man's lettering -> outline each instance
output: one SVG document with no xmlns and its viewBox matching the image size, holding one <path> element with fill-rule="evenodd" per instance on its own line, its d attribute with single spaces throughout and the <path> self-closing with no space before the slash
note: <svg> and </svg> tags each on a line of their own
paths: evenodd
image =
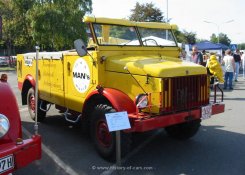
<svg viewBox="0 0 245 175">
<path fill-rule="evenodd" d="M 88 74 L 84 73 L 77 72 L 73 72 L 73 77 L 76 78 L 85 79 L 90 80 L 90 76 Z"/>
</svg>

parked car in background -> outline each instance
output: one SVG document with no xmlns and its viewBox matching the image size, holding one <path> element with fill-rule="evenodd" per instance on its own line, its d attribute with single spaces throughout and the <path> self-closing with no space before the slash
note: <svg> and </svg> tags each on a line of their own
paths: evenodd
<svg viewBox="0 0 245 175">
<path fill-rule="evenodd" d="M 9 59 L 9 66 L 11 67 L 15 67 L 16 65 L 17 56 L 10 56 Z"/>
<path fill-rule="evenodd" d="M 23 139 L 22 136 L 21 120 L 15 96 L 7 82 L 7 74 L 2 74 L 0 80 L 0 175 L 6 175 L 10 173 L 31 163 L 32 162 L 41 158 L 41 136 L 37 135 L 33 135 L 30 139 Z"/>
<path fill-rule="evenodd" d="M 9 65 L 8 62 L 8 57 L 6 56 L 0 56 L 0 66 L 8 66 Z"/>
</svg>

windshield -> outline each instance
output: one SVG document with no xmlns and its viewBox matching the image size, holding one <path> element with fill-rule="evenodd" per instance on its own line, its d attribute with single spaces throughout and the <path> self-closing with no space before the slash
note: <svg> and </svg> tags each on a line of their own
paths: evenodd
<svg viewBox="0 0 245 175">
<path fill-rule="evenodd" d="M 163 29 L 159 29 L 143 28 L 139 28 L 139 32 L 141 36 L 143 44 L 143 45 L 148 46 L 176 46 L 176 43 L 173 36 L 171 31 L 169 30 Z"/>
<path fill-rule="evenodd" d="M 140 43 L 138 39 L 137 34 L 134 27 L 125 26 L 115 25 L 94 24 L 94 28 L 98 43 L 100 44 L 98 45 L 123 45 L 133 40 L 135 42 L 130 44 L 131 45 L 140 45 Z"/>
<path fill-rule="evenodd" d="M 139 46 L 141 42 L 144 46 L 177 46 L 177 45 L 174 38 L 172 33 L 170 30 L 162 29 L 143 28 L 143 27 L 138 28 L 138 33 L 137 35 L 136 27 L 117 25 L 107 24 L 93 24 L 94 29 L 97 41 L 99 45 L 106 45 L 135 46 Z M 89 45 L 93 45 L 95 43 L 94 42 L 91 37 L 89 40 Z"/>
</svg>

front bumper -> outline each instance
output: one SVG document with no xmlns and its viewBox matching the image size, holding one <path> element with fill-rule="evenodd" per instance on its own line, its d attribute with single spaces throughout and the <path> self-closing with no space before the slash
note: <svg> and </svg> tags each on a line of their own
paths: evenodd
<svg viewBox="0 0 245 175">
<path fill-rule="evenodd" d="M 4 144 L 0 145 L 0 159 L 7 156 L 12 155 L 13 155 L 14 161 L 14 167 L 11 169 L 2 173 L 1 175 L 9 174 L 10 173 L 17 169 L 21 168 L 29 164 L 35 160 L 41 159 L 41 136 L 37 135 L 33 135 L 32 138 L 24 140 L 23 139 L 23 144 L 18 145 L 17 146 L 15 142 L 9 143 Z"/>
<path fill-rule="evenodd" d="M 198 109 L 196 109 L 188 111 L 177 113 L 158 116 L 153 117 L 145 115 L 138 118 L 133 114 L 129 114 L 129 118 L 131 118 L 130 122 L 131 124 L 131 129 L 125 130 L 125 132 L 143 132 L 155 129 L 162 128 L 169 126 L 178 124 L 186 122 L 193 120 L 200 119 L 201 117 L 201 107 Z M 212 107 L 212 115 L 213 115 L 224 112 L 225 106 L 223 103 L 219 103 L 217 104 L 213 104 Z"/>
</svg>

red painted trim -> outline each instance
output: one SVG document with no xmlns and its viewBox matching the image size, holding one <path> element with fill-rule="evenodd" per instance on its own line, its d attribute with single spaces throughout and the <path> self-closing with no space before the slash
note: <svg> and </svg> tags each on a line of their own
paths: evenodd
<svg viewBox="0 0 245 175">
<path fill-rule="evenodd" d="M 36 85 L 35 80 L 32 76 L 33 75 L 28 74 L 28 76 L 27 74 L 23 82 L 18 81 L 18 87 L 21 91 L 23 87 L 23 85 L 26 80 L 30 82 L 33 87 L 35 87 L 35 83 Z"/>
<path fill-rule="evenodd" d="M 8 132 L 4 137 L 0 139 L 0 145 L 17 139 L 17 138 L 22 136 L 21 123 L 21 121 L 18 106 L 15 96 L 8 83 L 4 83 L 0 82 L 0 113 L 4 115 L 8 118 L 9 121 L 11 126 Z"/>
<path fill-rule="evenodd" d="M 33 75 L 28 74 L 28 76 L 27 74 L 24 81 L 28 80 L 31 84 L 34 88 L 35 87 L 35 83 L 36 85 L 35 80 L 32 76 Z"/>
<path fill-rule="evenodd" d="M 225 109 L 225 105 L 223 104 L 214 104 L 212 107 L 212 115 L 219 114 L 219 113 L 223 113 Z"/>
<path fill-rule="evenodd" d="M 127 132 L 143 132 L 155 129 L 162 128 L 169 126 L 186 122 L 189 119 L 193 120 L 202 118 L 201 117 L 201 108 L 199 109 L 197 109 L 186 112 L 181 112 L 179 113 L 166 115 L 153 117 L 149 116 L 141 116 L 142 118 L 137 120 L 135 114 L 129 114 L 129 116 L 131 124 L 131 129 L 127 130 L 124 131 Z M 214 104 L 212 107 L 213 112 L 212 115 L 224 112 L 224 104 Z"/>
<path fill-rule="evenodd" d="M 23 82 L 18 81 L 18 89 L 21 90 L 22 90 L 23 86 Z"/>
<path fill-rule="evenodd" d="M 90 93 L 87 98 L 86 101 L 90 99 L 93 95 L 100 94 L 109 100 L 113 107 L 116 111 L 127 111 L 129 113 L 135 113 L 136 109 L 136 107 L 132 99 L 131 99 L 124 93 L 116 89 L 106 88 L 105 87 L 101 93 L 100 93 L 96 90 Z"/>
<path fill-rule="evenodd" d="M 151 116 L 144 116 L 147 118 L 143 119 L 139 119 L 131 120 L 131 129 L 126 131 L 127 132 L 143 132 L 155 129 L 162 128 L 173 125 L 186 122 L 186 118 L 191 115 L 193 120 L 195 119 L 199 119 L 200 117 L 200 109 L 196 109 L 188 112 L 184 112 L 173 114 L 166 115 L 162 116 L 158 116 L 150 118 L 149 117 Z M 130 113 L 129 117 L 135 118 L 134 115 L 132 117 Z"/>
<path fill-rule="evenodd" d="M 93 96 L 97 94 L 99 94 L 98 90 L 95 90 L 93 91 L 89 94 L 87 96 L 85 101 L 87 101 Z"/>
<path fill-rule="evenodd" d="M 40 159 L 41 159 L 41 136 L 37 135 L 31 137 L 31 139 L 27 139 L 23 141 L 24 143 L 20 145 L 16 145 L 16 143 L 15 142 L 6 144 L 1 144 L 0 147 L 0 158 L 13 154 L 14 156 L 15 168 L 5 173 L 7 173 L 7 174 L 12 172 L 17 169 L 21 168 L 29 164 L 33 161 Z"/>
</svg>

